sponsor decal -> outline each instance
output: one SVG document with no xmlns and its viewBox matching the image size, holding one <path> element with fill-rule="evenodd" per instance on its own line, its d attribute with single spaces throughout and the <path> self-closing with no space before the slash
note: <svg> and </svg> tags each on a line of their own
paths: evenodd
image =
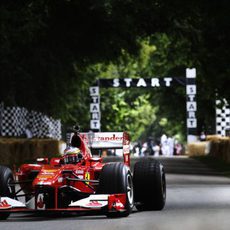
<svg viewBox="0 0 230 230">
<path fill-rule="evenodd" d="M 49 181 L 40 181 L 36 184 L 41 185 L 50 185 L 53 184 Z"/>
<path fill-rule="evenodd" d="M 92 142 L 90 147 L 95 148 L 121 148 L 123 147 L 123 143 L 122 145 L 124 139 L 123 136 L 123 132 L 95 132 L 92 138 L 91 142 Z M 85 142 L 89 145 L 89 140 L 88 133 L 81 133 L 82 136 Z"/>
<path fill-rule="evenodd" d="M 123 204 L 119 199 L 115 199 L 117 200 L 113 203 L 113 207 L 117 209 L 124 209 L 124 205 Z"/>
<path fill-rule="evenodd" d="M 78 174 L 83 174 L 84 172 L 84 170 L 76 170 L 75 173 Z"/>
<path fill-rule="evenodd" d="M 123 137 L 116 136 L 114 133 L 112 136 L 98 136 L 98 139 L 95 141 L 122 141 L 123 139 Z"/>
<path fill-rule="evenodd" d="M 52 175 L 48 175 L 40 174 L 42 175 L 38 175 L 37 178 L 42 179 L 52 178 L 53 177 L 53 173 Z"/>
<path fill-rule="evenodd" d="M 108 201 L 108 207 L 109 211 L 123 211 L 125 210 L 126 198 L 125 194 L 113 194 L 115 195 L 110 195 Z"/>
<path fill-rule="evenodd" d="M 95 200 L 94 200 L 92 201 L 91 201 L 87 204 L 84 206 L 91 207 L 102 207 L 103 205 L 103 204 Z"/>
<path fill-rule="evenodd" d="M 94 208 L 101 208 L 107 205 L 108 205 L 108 196 L 110 195 L 100 195 L 96 194 L 98 195 L 90 195 L 89 197 L 79 200 L 75 202 L 73 202 L 68 206 L 73 207 L 77 207 Z"/>
<path fill-rule="evenodd" d="M 37 198 L 37 209 L 41 210 L 45 209 L 45 204 L 43 199 L 43 197 L 44 199 L 43 194 L 39 194 Z"/>
<path fill-rule="evenodd" d="M 90 174 L 91 173 L 87 172 L 85 174 L 85 180 L 90 180 Z M 88 184 L 89 184 L 89 182 L 85 182 Z"/>
<path fill-rule="evenodd" d="M 8 209 L 12 207 L 9 203 L 8 205 L 8 202 L 6 200 L 2 200 L 4 201 L 0 202 L 0 209 Z"/>
<path fill-rule="evenodd" d="M 52 172 L 52 174 L 58 171 L 55 169 L 48 169 L 46 170 L 45 170 L 41 173 L 47 174 L 51 174 Z"/>
<path fill-rule="evenodd" d="M 41 172 L 41 175 L 53 175 L 58 171 L 56 170 L 45 170 Z"/>
</svg>

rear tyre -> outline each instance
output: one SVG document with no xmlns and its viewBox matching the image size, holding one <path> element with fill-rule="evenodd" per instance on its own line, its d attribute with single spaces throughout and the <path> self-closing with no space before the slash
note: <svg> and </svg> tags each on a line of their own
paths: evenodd
<svg viewBox="0 0 230 230">
<path fill-rule="evenodd" d="M 0 166 L 0 197 L 7 197 L 14 198 L 15 194 L 15 187 L 11 185 L 10 187 L 10 184 L 15 181 L 14 180 L 12 170 L 5 166 Z M 7 213 L 0 213 L 0 220 L 5 220 L 9 217 L 10 213 L 6 212 Z"/>
<path fill-rule="evenodd" d="M 141 211 L 144 210 L 161 210 L 164 208 L 166 199 L 166 183 L 165 174 L 164 170 L 163 165 L 154 159 L 145 159 L 135 163 L 134 168 L 133 182 L 134 184 L 134 198 L 136 205 L 137 210 Z"/>
<path fill-rule="evenodd" d="M 112 163 L 104 165 L 101 172 L 100 176 L 100 180 L 99 187 L 97 193 L 100 194 L 108 194 L 125 193 L 126 195 L 126 202 L 125 207 L 126 211 L 122 212 L 115 212 L 107 213 L 108 218 L 109 217 L 125 217 L 129 215 L 134 205 L 133 183 L 131 173 L 127 166 L 120 162 Z"/>
</svg>

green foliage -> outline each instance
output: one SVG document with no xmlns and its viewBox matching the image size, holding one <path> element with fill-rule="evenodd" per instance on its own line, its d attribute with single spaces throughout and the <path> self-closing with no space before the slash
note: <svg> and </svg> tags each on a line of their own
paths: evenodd
<svg viewBox="0 0 230 230">
<path fill-rule="evenodd" d="M 200 1 L 196 0 L 188 2 L 177 0 L 172 1 L 128 0 L 39 0 L 8 1 L 3 0 L 0 5 L 0 100 L 7 105 L 17 105 L 40 111 L 61 119 L 65 123 L 80 122 L 85 129 L 89 128 L 89 106 L 88 87 L 94 84 L 96 78 L 131 77 L 185 76 L 185 68 L 190 67 L 196 67 L 198 75 L 197 79 L 198 91 L 198 121 L 199 129 L 204 126 L 213 128 L 214 108 L 215 93 L 230 101 L 229 86 L 230 67 L 229 66 L 230 54 L 229 50 L 230 44 L 229 16 L 230 2 L 226 0 Z M 185 133 L 185 93 L 183 88 L 174 88 L 148 91 L 138 90 L 131 91 L 109 90 L 102 92 L 102 104 L 103 124 L 103 129 L 128 128 L 137 138 L 144 129 L 145 135 L 154 133 L 157 135 L 166 130 L 170 133 Z M 143 105 L 137 106 L 132 103 L 141 100 Z M 162 126 L 162 119 L 166 119 L 167 123 Z M 149 121 L 147 126 L 142 120 Z M 143 110 L 149 115 L 144 116 Z M 151 111 L 154 115 L 150 116 Z"/>
<path fill-rule="evenodd" d="M 139 139 L 145 139 L 149 136 L 153 136 L 158 139 L 163 133 L 167 133 L 172 136 L 178 135 L 183 139 L 182 137 L 185 137 L 185 122 L 186 117 L 185 110 L 185 88 L 180 88 L 141 89 L 124 90 L 114 89 L 101 89 L 102 130 L 121 130 L 127 130 L 131 133 L 134 140 Z M 95 68 L 98 72 L 98 78 L 105 78 L 142 77 L 167 76 L 166 74 L 169 70 L 170 66 L 174 66 L 178 63 L 173 59 L 175 58 L 169 59 L 173 56 L 172 53 L 176 53 L 178 46 L 183 47 L 184 44 L 177 44 L 170 42 L 170 38 L 165 34 L 157 34 L 155 35 L 140 41 L 139 45 L 141 48 L 138 56 L 133 56 L 124 51 L 123 52 L 121 57 L 114 63 L 96 65 Z M 180 58 L 178 66 L 181 65 L 182 60 Z M 162 120 L 168 121 L 162 125 Z M 174 104 L 178 105 L 176 109 Z M 168 50 L 172 50 L 171 54 Z M 186 71 L 183 68 L 183 73 Z"/>
<path fill-rule="evenodd" d="M 113 130 L 124 131 L 128 130 L 133 141 L 139 139 L 148 127 L 150 123 L 151 125 L 156 119 L 155 113 L 157 108 L 153 108 L 149 103 L 148 99 L 148 95 L 142 95 L 134 99 L 131 104 L 124 100 L 127 92 L 120 92 L 113 94 L 113 97 L 109 97 L 110 105 L 105 107 L 106 101 L 103 100 L 102 107 L 103 111 L 102 112 L 102 124 L 105 128 L 102 130 L 107 130 L 111 131 Z M 101 98 L 104 99 L 104 96 Z"/>
</svg>

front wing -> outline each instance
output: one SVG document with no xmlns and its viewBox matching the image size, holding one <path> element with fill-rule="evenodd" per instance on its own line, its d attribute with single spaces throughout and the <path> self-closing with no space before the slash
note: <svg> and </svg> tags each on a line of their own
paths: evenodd
<svg viewBox="0 0 230 230">
<path fill-rule="evenodd" d="M 126 202 L 126 194 L 98 194 L 94 195 L 90 195 L 89 197 L 70 203 L 67 208 L 58 208 L 46 209 L 45 204 L 42 204 L 41 198 L 39 201 L 39 205 L 37 205 L 38 201 L 33 198 L 29 201 L 25 203 L 8 197 L 0 197 L 0 216 L 2 212 L 3 213 L 33 213 L 52 212 L 50 213 L 57 212 L 76 212 L 95 211 L 104 213 L 117 212 L 126 212 L 125 206 Z M 34 203 L 35 202 L 35 205 L 31 205 Z"/>
</svg>

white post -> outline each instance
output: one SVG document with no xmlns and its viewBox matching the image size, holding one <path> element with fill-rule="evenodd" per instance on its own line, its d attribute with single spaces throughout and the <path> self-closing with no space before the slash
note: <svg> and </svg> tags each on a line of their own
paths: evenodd
<svg viewBox="0 0 230 230">
<path fill-rule="evenodd" d="M 194 68 L 191 69 L 187 68 L 186 71 L 186 95 L 187 99 L 186 101 L 187 121 L 187 142 L 189 143 L 197 141 L 197 124 L 196 113 L 197 109 L 196 96 L 196 90 L 197 92 L 196 83 L 196 69 Z"/>
<path fill-rule="evenodd" d="M 100 99 L 99 90 L 99 86 L 94 86 L 89 88 L 90 92 L 91 99 L 90 110 L 91 116 L 90 125 L 90 129 L 100 131 L 101 127 L 100 120 Z"/>
</svg>

